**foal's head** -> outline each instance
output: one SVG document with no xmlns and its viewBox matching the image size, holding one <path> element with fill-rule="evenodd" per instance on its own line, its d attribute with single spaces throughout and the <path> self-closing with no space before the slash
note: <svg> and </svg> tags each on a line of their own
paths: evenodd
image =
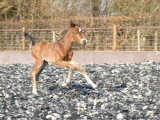
<svg viewBox="0 0 160 120">
<path fill-rule="evenodd" d="M 71 29 L 70 27 L 72 34 L 71 32 L 72 36 L 74 42 L 75 41 L 85 46 L 87 43 L 86 37 L 85 39 L 83 35 L 82 36 L 81 28 L 79 28 L 80 26 L 80 24 L 77 24 L 77 25 L 72 22 L 71 23 Z"/>
</svg>

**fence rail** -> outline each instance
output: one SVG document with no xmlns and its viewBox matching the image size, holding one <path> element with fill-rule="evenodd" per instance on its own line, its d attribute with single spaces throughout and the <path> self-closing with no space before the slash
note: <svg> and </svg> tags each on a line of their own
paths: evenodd
<svg viewBox="0 0 160 120">
<path fill-rule="evenodd" d="M 84 36 L 86 37 L 88 41 L 88 45 L 85 47 L 82 46 L 77 43 L 73 43 L 72 49 L 75 50 L 82 51 L 159 51 L 160 49 L 160 26 L 156 26 L 138 27 L 117 27 L 115 24 L 113 27 L 95 28 L 82 28 Z M 64 28 L 60 29 L 27 29 L 23 28 L 21 29 L 1 29 L 0 32 L 0 51 L 24 51 L 29 50 L 31 49 L 30 44 L 30 42 L 23 37 L 23 33 L 24 31 L 28 31 L 34 38 L 35 42 L 45 41 L 50 42 L 58 40 L 63 37 L 63 36 L 67 30 L 67 29 Z"/>
</svg>

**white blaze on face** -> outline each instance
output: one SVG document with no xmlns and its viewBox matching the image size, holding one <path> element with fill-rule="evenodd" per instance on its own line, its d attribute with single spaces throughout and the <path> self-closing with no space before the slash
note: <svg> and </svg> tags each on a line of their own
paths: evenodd
<svg viewBox="0 0 160 120">
<path fill-rule="evenodd" d="M 81 32 L 81 28 L 79 28 L 79 32 Z"/>
</svg>

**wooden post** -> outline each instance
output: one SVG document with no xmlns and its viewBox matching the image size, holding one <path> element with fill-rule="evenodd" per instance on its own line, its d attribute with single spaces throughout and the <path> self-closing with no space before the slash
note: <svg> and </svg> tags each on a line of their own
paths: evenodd
<svg viewBox="0 0 160 120">
<path fill-rule="evenodd" d="M 101 44 L 96 44 L 95 50 L 98 51 L 99 49 L 97 48 L 100 48 Z M 98 41 L 98 36 L 96 36 L 96 43 L 100 43 Z"/>
<path fill-rule="evenodd" d="M 137 30 L 137 34 L 138 42 L 138 51 L 142 50 L 140 48 L 140 30 Z"/>
<path fill-rule="evenodd" d="M 135 34 L 132 34 L 131 41 L 131 46 L 132 44 L 131 49 L 134 50 L 135 46 Z"/>
<path fill-rule="evenodd" d="M 22 27 L 22 51 L 25 51 L 25 36 L 24 38 L 25 27 Z"/>
<path fill-rule="evenodd" d="M 56 40 L 56 32 L 54 31 L 52 31 L 53 37 L 53 42 L 57 41 Z"/>
<path fill-rule="evenodd" d="M 117 38 L 117 28 L 115 24 L 114 23 L 113 30 L 113 52 L 116 52 L 116 48 Z"/>
<path fill-rule="evenodd" d="M 157 51 L 158 39 L 157 29 L 155 32 L 155 51 Z"/>
</svg>

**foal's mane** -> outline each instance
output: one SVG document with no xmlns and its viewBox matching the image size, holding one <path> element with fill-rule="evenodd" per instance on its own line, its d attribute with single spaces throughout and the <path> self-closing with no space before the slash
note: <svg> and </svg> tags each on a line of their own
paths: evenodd
<svg viewBox="0 0 160 120">
<path fill-rule="evenodd" d="M 63 36 L 58 40 L 56 41 L 61 41 L 64 37 L 66 33 L 67 33 L 70 28 L 66 30 L 65 30 L 62 32 Z"/>
<path fill-rule="evenodd" d="M 69 28 L 66 30 L 65 30 L 62 32 L 63 36 L 63 37 L 56 41 L 61 41 L 63 39 L 65 35 L 71 27 Z M 73 24 L 73 27 L 77 26 L 77 24 Z"/>
</svg>

